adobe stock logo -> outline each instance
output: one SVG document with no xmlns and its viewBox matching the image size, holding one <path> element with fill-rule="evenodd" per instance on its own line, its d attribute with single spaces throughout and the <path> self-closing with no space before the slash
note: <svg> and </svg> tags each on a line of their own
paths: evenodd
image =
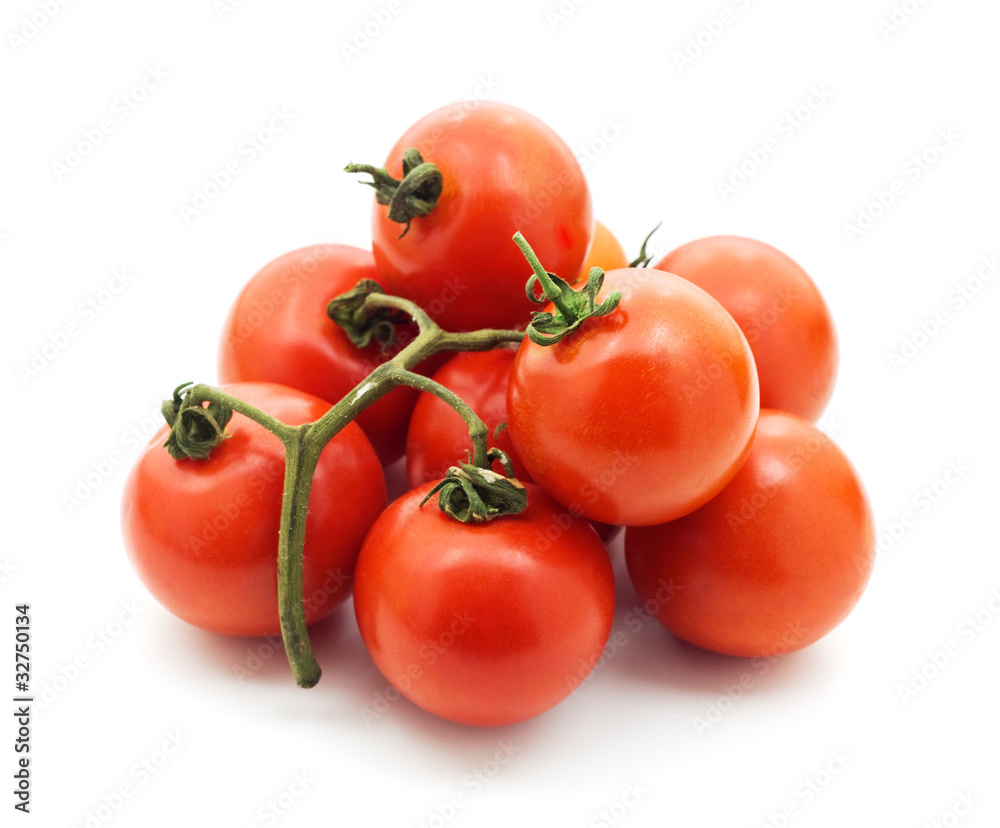
<svg viewBox="0 0 1000 828">
<path fill-rule="evenodd" d="M 159 744 L 148 753 L 137 759 L 130 768 L 126 779 L 119 782 L 112 788 L 102 794 L 100 803 L 91 807 L 82 818 L 75 823 L 74 828 L 95 828 L 114 819 L 122 809 L 126 808 L 128 802 L 140 795 L 145 785 L 164 770 L 164 769 L 191 739 L 175 728 L 168 729 Z"/>
<path fill-rule="evenodd" d="M 579 146 L 574 154 L 582 170 L 586 170 L 589 165 L 595 161 L 608 150 L 609 146 L 617 141 L 620 136 L 628 129 L 628 125 L 624 123 L 621 117 L 616 115 L 605 118 L 601 129 L 585 144 Z"/>
<path fill-rule="evenodd" d="M 90 125 L 82 129 L 76 138 L 67 144 L 61 156 L 52 162 L 51 167 L 57 181 L 61 183 L 84 164 L 85 160 L 93 155 L 99 146 L 125 122 L 131 117 L 170 76 L 168 72 L 158 65 L 147 66 L 143 75 L 139 80 L 116 96 L 109 105 L 105 113 Z"/>
<path fill-rule="evenodd" d="M 929 314 L 918 320 L 915 326 L 899 340 L 898 348 L 890 349 L 887 353 L 888 362 L 895 374 L 910 363 L 943 331 L 956 319 L 956 315 L 970 305 L 993 280 L 1000 271 L 1000 256 L 993 254 L 981 257 L 978 268 L 966 278 L 956 283 L 947 291 L 939 305 Z"/>
<path fill-rule="evenodd" d="M 545 16 L 551 30 L 554 31 L 562 24 L 568 21 L 576 12 L 579 7 L 585 4 L 588 0 L 561 0 L 558 4 L 546 9 Z"/>
<path fill-rule="evenodd" d="M 715 15 L 707 19 L 703 18 L 701 28 L 687 36 L 682 48 L 674 51 L 671 56 L 676 70 L 681 74 L 688 69 L 712 47 L 739 18 L 739 13 L 747 11 L 751 6 L 753 0 L 732 0 L 732 2 L 719 10 Z"/>
<path fill-rule="evenodd" d="M 435 803 L 434 813 L 428 817 L 419 820 L 417 828 L 443 828 L 474 800 L 475 796 L 499 774 L 522 748 L 509 738 L 499 740 L 494 754 L 479 766 L 472 769 L 461 778 L 462 791 L 456 791 L 448 799 Z"/>
<path fill-rule="evenodd" d="M 60 13 L 63 7 L 69 4 L 70 0 L 40 0 L 36 6 L 36 10 L 29 15 L 25 15 L 21 17 L 19 28 L 8 33 L 8 41 L 15 55 L 19 53 L 21 49 L 38 36 Z"/>
<path fill-rule="evenodd" d="M 893 3 L 890 13 L 885 17 L 878 20 L 877 27 L 884 41 L 888 41 L 891 37 L 901 31 L 922 9 L 929 0 L 904 0 L 900 3 Z"/>
<path fill-rule="evenodd" d="M 389 0 L 385 7 L 376 9 L 371 11 L 364 22 L 354 27 L 350 39 L 343 40 L 340 44 L 342 54 L 346 63 L 350 64 L 353 59 L 358 56 L 377 38 L 383 33 L 403 10 L 402 0 Z"/>
<path fill-rule="evenodd" d="M 973 469 L 961 458 L 950 459 L 945 470 L 913 494 L 908 507 L 889 520 L 877 520 L 876 552 L 875 557 L 876 562 L 881 561 L 887 552 L 895 548 L 909 533 L 913 531 L 923 517 L 929 514 L 950 496 L 956 487 Z M 864 558 L 866 566 L 868 557 Z"/>
<path fill-rule="evenodd" d="M 271 147 L 278 137 L 285 132 L 296 116 L 286 106 L 276 106 L 271 109 L 266 123 L 246 135 L 235 147 L 231 155 L 208 174 L 207 178 L 194 188 L 190 200 L 180 202 L 177 206 L 179 213 L 185 224 L 189 224 L 203 213 L 266 151 Z"/>
<path fill-rule="evenodd" d="M 990 629 L 995 620 L 1000 616 L 1000 588 L 994 587 L 983 603 L 975 610 L 967 614 L 954 628 L 954 635 L 939 647 L 925 650 L 926 657 L 919 665 L 912 667 L 905 679 L 897 683 L 896 689 L 899 700 L 904 706 L 908 706 L 955 662 L 974 641 Z"/>
<path fill-rule="evenodd" d="M 802 815 L 807 807 L 816 801 L 847 768 L 856 758 L 843 749 L 835 749 L 830 751 L 826 760 L 819 770 L 804 778 L 795 785 L 792 796 L 774 810 L 770 811 L 765 815 L 764 822 L 757 824 L 764 828 L 788 828 L 797 817 Z"/>
<path fill-rule="evenodd" d="M 865 235 L 910 192 L 913 185 L 926 176 L 957 143 L 961 136 L 952 126 L 946 126 L 938 129 L 934 137 L 921 149 L 913 154 L 903 162 L 899 174 L 892 178 L 885 186 L 874 189 L 869 200 L 856 209 L 856 217 L 854 221 L 843 222 L 842 228 L 847 242 L 852 245 Z"/>
<path fill-rule="evenodd" d="M 311 790 L 318 781 L 305 771 L 295 771 L 292 776 L 291 780 L 279 794 L 270 797 L 258 807 L 255 813 L 256 820 L 245 828 L 256 828 L 256 826 L 275 826 L 281 824 L 307 792 Z"/>
<path fill-rule="evenodd" d="M 45 341 L 37 345 L 17 367 L 17 373 L 25 386 L 40 377 L 42 373 L 70 347 L 133 282 L 134 276 L 122 268 L 111 271 L 110 277 L 102 287 L 78 303 L 74 309 L 74 314 L 60 325 L 46 334 Z"/>
<path fill-rule="evenodd" d="M 246 0 L 215 0 L 213 7 L 219 20 L 222 21 L 229 15 L 235 13 L 243 4 Z"/>
<path fill-rule="evenodd" d="M 811 85 L 806 96 L 798 103 L 791 107 L 775 120 L 772 133 L 762 140 L 746 149 L 741 160 L 731 165 L 728 176 L 717 179 L 715 188 L 725 203 L 749 182 L 768 162 L 772 156 L 776 155 L 813 117 L 827 106 L 834 95 L 825 83 L 819 82 Z"/>
</svg>

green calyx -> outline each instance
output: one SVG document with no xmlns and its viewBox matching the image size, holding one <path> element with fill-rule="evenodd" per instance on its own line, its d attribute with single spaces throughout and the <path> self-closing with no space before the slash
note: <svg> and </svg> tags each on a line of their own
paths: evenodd
<svg viewBox="0 0 1000 828">
<path fill-rule="evenodd" d="M 525 332 L 531 341 L 543 346 L 555 344 L 582 325 L 587 319 L 609 314 L 616 309 L 622 297 L 620 292 L 615 291 L 598 305 L 597 296 L 604 282 L 604 270 L 598 267 L 591 268 L 584 288 L 576 290 L 562 278 L 546 271 L 519 231 L 513 238 L 532 267 L 533 273 L 526 284 L 526 294 L 531 301 L 537 304 L 552 303 L 556 308 L 555 312 L 536 311 Z M 541 295 L 536 294 L 536 285 L 543 289 Z"/>
<path fill-rule="evenodd" d="M 568 292 L 563 294 L 563 300 L 570 308 L 569 312 L 562 308 L 558 308 L 555 313 L 545 312 L 535 312 L 526 332 L 531 341 L 544 346 L 556 343 L 581 326 L 587 319 L 609 314 L 617 307 L 621 299 L 621 293 L 615 292 L 598 305 L 596 299 L 604 280 L 604 270 L 595 266 L 589 273 L 586 285 L 577 292 L 563 280 L 553 274 L 549 274 L 558 286 L 567 288 Z M 541 303 L 547 301 L 544 296 L 540 299 L 534 296 L 533 301 Z M 533 295 L 533 287 L 529 281 L 529 289 Z"/>
<path fill-rule="evenodd" d="M 182 390 L 192 387 L 192 383 L 184 383 L 174 390 L 172 399 L 162 402 L 161 411 L 171 430 L 164 446 L 173 459 L 207 459 L 211 453 L 225 438 L 225 429 L 233 413 L 233 409 L 219 402 L 211 402 L 206 406 L 199 400 L 194 400 L 190 392 L 181 395 Z"/>
<path fill-rule="evenodd" d="M 438 494 L 438 505 L 442 512 L 461 523 L 484 523 L 498 517 L 520 513 L 527 507 L 527 493 L 523 484 L 513 478 L 511 465 L 508 456 L 499 449 L 493 448 L 487 453 L 490 460 L 499 459 L 503 464 L 508 476 L 501 475 L 489 468 L 482 468 L 470 463 L 463 463 L 449 468 L 446 476 L 431 489 L 420 505 L 424 505 L 434 494 Z"/>
<path fill-rule="evenodd" d="M 339 326 L 343 329 L 353 344 L 360 348 L 366 347 L 374 341 L 380 344 L 384 351 L 397 341 L 396 326 L 404 321 L 405 314 L 391 308 L 372 309 L 366 302 L 367 297 L 373 293 L 384 294 L 384 291 L 378 283 L 372 280 L 362 280 L 351 290 L 334 298 L 327 306 L 327 315 Z"/>
<path fill-rule="evenodd" d="M 406 225 L 399 239 L 408 233 L 413 218 L 426 216 L 433 211 L 443 190 L 443 175 L 435 164 L 425 161 L 416 147 L 404 151 L 403 162 L 403 179 L 396 179 L 384 169 L 365 164 L 348 164 L 344 170 L 350 173 L 366 173 L 372 175 L 372 181 L 360 182 L 375 189 L 376 202 L 389 207 L 388 219 Z"/>
</svg>

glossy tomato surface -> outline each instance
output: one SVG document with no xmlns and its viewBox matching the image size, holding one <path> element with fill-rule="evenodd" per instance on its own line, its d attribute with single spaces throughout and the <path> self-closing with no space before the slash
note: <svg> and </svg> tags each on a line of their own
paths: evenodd
<svg viewBox="0 0 1000 828">
<path fill-rule="evenodd" d="M 448 331 L 466 331 L 481 328 L 519 328 L 526 324 L 534 307 L 525 296 L 525 286 L 532 270 L 511 238 L 520 230 L 548 268 L 560 274 L 577 274 L 587 252 L 593 231 L 592 201 L 584 175 L 572 151 L 552 129 L 526 111 L 495 101 L 455 103 L 426 115 L 403 134 L 389 154 L 384 167 L 393 176 L 401 178 L 403 153 L 410 148 L 418 149 L 426 162 L 433 162 L 443 174 L 443 189 L 435 209 L 427 216 L 414 218 L 406 234 L 400 238 L 404 226 L 387 218 L 388 207 L 374 204 L 372 238 L 375 261 L 389 291 L 414 300 Z"/>
<path fill-rule="evenodd" d="M 123 536 L 128 556 L 145 586 L 162 605 L 183 620 L 208 631 L 253 637 L 280 633 L 277 598 L 277 548 L 285 463 L 284 448 L 276 437 L 237 412 L 227 426 L 227 437 L 206 460 L 173 460 L 163 446 L 168 428 L 161 429 L 142 452 L 125 483 L 122 507 Z M 353 567 L 366 532 L 385 506 L 386 492 L 382 468 L 368 439 L 352 422 L 322 452 L 311 493 L 305 543 L 303 587 L 307 622 L 312 623 L 326 616 L 350 595 Z M 223 389 L 292 426 L 316 420 L 329 408 L 324 400 L 294 389 L 267 383 L 234 383 Z"/>
<path fill-rule="evenodd" d="M 494 437 L 496 428 L 507 421 L 507 385 L 517 348 L 501 347 L 490 351 L 458 353 L 433 375 L 433 379 L 456 393 L 485 423 L 489 431 L 489 447 L 499 447 L 510 456 L 516 477 L 522 481 L 531 480 L 514 450 L 506 428 Z M 411 418 L 407 438 L 406 467 L 409 486 L 415 487 L 425 482 L 442 478 L 449 467 L 468 460 L 467 453 L 473 449 L 466 423 L 452 407 L 435 395 L 425 392 L 420 395 Z"/>
<path fill-rule="evenodd" d="M 630 577 L 643 601 L 651 598 L 665 583 L 672 590 L 669 600 L 657 602 L 657 618 L 677 636 L 700 647 L 724 654 L 750 657 L 775 655 L 807 646 L 825 635 L 845 618 L 858 601 L 871 575 L 875 551 L 873 520 L 867 498 L 855 471 L 838 446 L 808 421 L 785 412 L 762 409 L 754 442 L 745 464 L 721 493 L 700 509 L 671 523 L 625 530 L 626 561 Z"/>
<path fill-rule="evenodd" d="M 273 382 L 300 389 L 335 404 L 399 348 L 384 354 L 377 343 L 359 350 L 325 312 L 329 301 L 354 287 L 361 279 L 379 280 L 371 252 L 353 246 L 328 244 L 302 248 L 283 255 L 266 265 L 242 290 L 225 321 L 219 352 L 219 376 L 222 383 L 253 381 Z M 398 458 L 404 452 L 407 423 L 418 395 L 412 388 L 398 387 L 361 413 L 357 420 L 385 464 Z M 415 334 L 411 329 L 401 337 L 401 345 Z"/>
<path fill-rule="evenodd" d="M 776 248 L 756 240 L 734 236 L 713 236 L 693 241 L 674 250 L 656 264 L 655 268 L 682 276 L 700 287 L 717 299 L 737 321 L 748 340 L 756 362 L 760 386 L 761 407 L 790 411 L 814 422 L 819 418 L 833 392 L 838 363 L 838 346 L 832 316 L 815 283 L 797 263 Z"/>
<path fill-rule="evenodd" d="M 553 707 L 585 679 L 600 656 L 609 637 L 614 608 L 614 581 L 610 560 L 599 538 L 586 521 L 576 520 L 534 485 L 528 483 L 528 507 L 524 512 L 477 525 L 460 524 L 440 511 L 435 497 L 421 509 L 420 502 L 433 484 L 429 483 L 401 497 L 384 512 L 367 537 L 357 564 L 354 606 L 361 634 L 376 666 L 401 694 L 436 716 L 464 724 L 494 727 L 531 718 Z"/>
<path fill-rule="evenodd" d="M 542 346 L 527 340 L 518 349 L 508 388 L 509 429 L 514 446 L 533 479 L 560 502 L 591 519 L 611 524 L 646 525 L 672 520 L 703 505 L 730 480 L 746 457 L 758 415 L 758 386 L 748 343 L 729 314 L 705 292 L 679 277 L 645 269 L 621 269 L 608 272 L 599 299 L 618 289 L 624 298 L 610 315 L 592 318 L 557 344 Z"/>
</svg>

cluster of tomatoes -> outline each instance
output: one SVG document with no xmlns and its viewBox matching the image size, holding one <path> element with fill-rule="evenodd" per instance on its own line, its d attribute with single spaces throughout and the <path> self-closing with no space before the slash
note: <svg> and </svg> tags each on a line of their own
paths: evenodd
<svg viewBox="0 0 1000 828">
<path fill-rule="evenodd" d="M 302 578 L 306 622 L 322 620 L 353 593 L 356 620 L 375 665 L 404 696 L 442 718 L 477 725 L 509 724 L 542 713 L 570 694 L 598 661 L 611 633 L 615 602 L 614 573 L 604 541 L 623 527 L 627 573 L 647 609 L 677 636 L 708 650 L 739 656 L 768 656 L 806 646 L 832 630 L 855 606 L 870 576 L 874 555 L 873 521 L 861 482 L 840 449 L 815 424 L 831 394 L 837 368 L 837 341 L 827 307 L 810 277 L 786 255 L 761 242 L 725 235 L 689 242 L 657 262 L 629 262 L 611 233 L 594 219 L 588 186 L 573 153 L 548 126 L 514 106 L 485 102 L 433 111 L 404 132 L 382 168 L 349 167 L 370 174 L 375 191 L 371 249 L 326 244 L 292 251 L 265 266 L 244 288 L 225 323 L 218 362 L 221 388 L 290 427 L 315 421 L 404 348 L 417 329 L 401 326 L 395 346 L 356 346 L 326 312 L 328 303 L 365 279 L 415 303 L 447 332 L 535 329 L 511 346 L 433 356 L 416 369 L 455 393 L 481 418 L 528 496 L 525 509 L 487 521 L 462 523 L 425 500 L 448 468 L 468 459 L 472 444 L 466 422 L 441 397 L 398 386 L 363 411 L 322 449 L 308 504 Z M 205 459 L 174 459 L 163 447 L 166 430 L 155 436 L 128 477 L 123 504 L 124 537 L 132 563 L 153 595 L 181 619 L 222 634 L 253 636 L 277 633 L 276 544 L 281 516 L 287 448 L 261 425 L 236 412 L 225 426 L 226 439 Z M 409 491 L 387 506 L 384 468 L 404 456 Z M 511 239 L 517 231 L 528 241 L 535 265 Z"/>
</svg>

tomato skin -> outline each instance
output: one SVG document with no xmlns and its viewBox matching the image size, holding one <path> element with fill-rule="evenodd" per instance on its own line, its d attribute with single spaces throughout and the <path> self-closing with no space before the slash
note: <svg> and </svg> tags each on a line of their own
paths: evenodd
<svg viewBox="0 0 1000 828">
<path fill-rule="evenodd" d="M 185 621 L 206 630 L 229 635 L 260 636 L 280 633 L 277 599 L 277 549 L 285 460 L 281 441 L 252 421 L 235 412 L 227 428 L 228 437 L 207 460 L 173 460 L 162 446 L 168 433 L 165 425 L 142 451 L 124 486 L 122 511 L 123 538 L 128 555 L 142 582 L 162 605 Z M 350 595 L 354 564 L 366 532 L 386 504 L 383 470 L 369 441 L 352 422 L 323 450 L 313 483 L 305 541 L 303 586 L 308 624 L 326 617 Z M 270 383 L 234 383 L 223 389 L 291 425 L 314 421 L 329 409 L 326 402 L 303 392 Z"/>
<path fill-rule="evenodd" d="M 463 525 L 441 513 L 434 498 L 422 508 L 418 505 L 434 483 L 428 483 L 396 500 L 371 528 L 356 566 L 354 607 L 361 635 L 378 669 L 406 698 L 439 717 L 468 725 L 497 726 L 525 720 L 550 709 L 581 683 L 601 654 L 610 634 L 614 608 L 614 581 L 611 563 L 599 538 L 586 521 L 572 519 L 538 487 L 527 483 L 528 506 L 524 512 L 478 525 Z"/>
<path fill-rule="evenodd" d="M 788 411 L 815 422 L 822 413 L 833 391 L 839 360 L 836 333 L 830 312 L 814 282 L 798 264 L 782 252 L 762 242 L 737 236 L 713 236 L 690 242 L 667 254 L 654 268 L 677 274 L 699 286 L 719 301 L 737 321 L 747 338 L 753 352 L 759 376 L 761 407 Z"/>
<path fill-rule="evenodd" d="M 385 170 L 400 179 L 403 153 L 413 146 L 443 174 L 443 191 L 431 214 L 413 219 L 406 235 L 400 238 L 404 226 L 387 218 L 387 207 L 374 203 L 372 226 L 373 254 L 388 291 L 414 300 L 448 331 L 467 331 L 482 328 L 523 328 L 535 308 L 525 296 L 525 286 L 532 270 L 511 238 L 520 230 L 548 269 L 560 274 L 577 274 L 590 244 L 593 227 L 591 198 L 584 175 L 572 151 L 554 131 L 534 116 L 507 104 L 486 101 L 443 107 L 421 118 L 403 134 L 386 159 Z"/>
<path fill-rule="evenodd" d="M 296 388 L 335 404 L 400 347 L 384 355 L 377 343 L 359 350 L 325 312 L 330 299 L 353 288 L 362 278 L 380 281 L 371 252 L 346 245 L 312 245 L 285 254 L 270 262 L 245 285 L 225 320 L 218 358 L 218 372 L 221 383 L 256 381 L 273 382 Z M 413 388 L 397 388 L 362 412 L 357 420 L 385 464 L 397 459 L 404 452 L 407 423 L 418 395 Z"/>
<path fill-rule="evenodd" d="M 526 340 L 519 348 L 508 388 L 509 429 L 514 446 L 529 472 L 554 498 L 591 519 L 611 524 L 650 525 L 677 518 L 705 503 L 730 480 L 746 457 L 758 413 L 758 386 L 752 358 L 746 342 L 732 318 L 708 294 L 679 277 L 643 269 L 608 270 L 599 300 L 618 289 L 624 295 L 618 308 L 609 315 L 592 318 L 557 344 L 541 346 Z"/>
<path fill-rule="evenodd" d="M 458 353 L 433 375 L 433 379 L 453 391 L 481 417 L 489 430 L 489 446 L 500 448 L 510 456 L 516 477 L 524 482 L 531 479 L 513 448 L 507 429 L 502 430 L 497 440 L 493 437 L 496 427 L 507 421 L 506 397 L 509 374 L 516 352 L 515 348 L 501 347 L 490 351 Z M 409 485 L 414 488 L 425 482 L 442 478 L 449 467 L 468 460 L 466 453 L 473 448 L 465 422 L 453 408 L 435 395 L 425 392 L 419 397 L 411 417 L 407 437 L 406 468 Z"/>
<path fill-rule="evenodd" d="M 603 223 L 595 220 L 592 244 L 585 260 L 580 270 L 576 282 L 586 281 L 592 268 L 599 267 L 605 270 L 621 269 L 629 267 L 629 261 L 619 241 Z"/>
<path fill-rule="evenodd" d="M 875 552 L 873 517 L 862 485 L 849 461 L 832 441 L 809 422 L 793 414 L 762 409 L 754 442 L 743 468 L 718 496 L 696 512 L 664 525 L 626 529 L 626 562 L 630 578 L 643 601 L 652 596 L 665 581 L 677 590 L 668 601 L 657 602 L 657 619 L 677 636 L 709 651 L 745 657 L 769 656 L 806 647 L 826 634 L 845 618 L 858 601 L 871 575 Z"/>
</svg>

